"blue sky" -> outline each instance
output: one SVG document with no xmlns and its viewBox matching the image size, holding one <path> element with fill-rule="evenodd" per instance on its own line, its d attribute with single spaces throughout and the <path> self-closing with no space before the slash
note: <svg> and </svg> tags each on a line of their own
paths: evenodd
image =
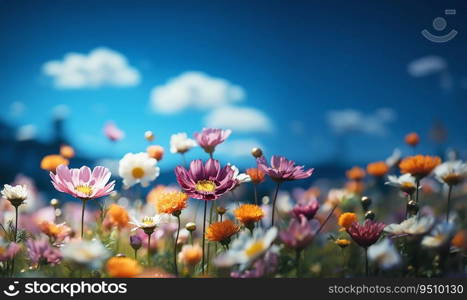
<svg viewBox="0 0 467 300">
<path fill-rule="evenodd" d="M 406 150 L 402 143 L 403 136 L 409 131 L 419 131 L 424 139 L 421 152 L 433 152 L 435 148 L 428 139 L 428 132 L 434 121 L 441 121 L 450 133 L 446 144 L 463 150 L 467 148 L 464 122 L 467 105 L 467 40 L 466 1 L 444 1 L 437 4 L 401 1 L 91 1 L 22 1 L 0 0 L 0 56 L 2 60 L 0 71 L 2 120 L 16 126 L 33 125 L 37 132 L 37 138 L 47 140 L 50 136 L 50 119 L 57 105 L 69 111 L 66 123 L 67 134 L 78 151 L 95 157 L 120 156 L 129 151 L 138 152 L 145 149 L 144 131 L 151 130 L 156 134 L 155 143 L 167 148 L 171 133 L 183 131 L 191 134 L 207 125 L 206 119 L 224 109 L 246 109 L 251 115 L 251 122 L 239 117 L 217 118 L 217 122 L 235 124 L 230 141 L 246 147 L 256 143 L 263 145 L 268 154 L 282 154 L 299 161 L 315 163 L 333 159 L 339 150 L 339 135 L 327 119 L 332 112 L 346 112 L 368 126 L 353 128 L 357 133 L 342 132 L 347 144 L 345 160 L 363 162 L 386 158 L 396 146 Z M 106 77 L 116 77 L 114 70 L 103 72 L 104 79 L 93 79 L 94 87 L 86 81 L 79 87 L 57 86 L 53 81 L 58 79 L 44 71 L 46 62 L 57 61 L 63 64 L 65 55 L 75 52 L 88 57 L 92 51 L 101 47 L 127 60 L 126 68 L 135 71 L 137 79 L 126 73 L 121 84 L 110 84 Z M 172 78 L 181 80 L 186 72 L 201 72 L 201 92 L 214 79 L 223 79 L 221 86 L 228 92 L 219 92 L 202 107 L 191 98 L 182 108 L 169 114 L 151 105 L 151 91 L 158 86 L 169 94 L 161 102 L 170 106 L 173 94 L 167 85 Z M 427 41 L 420 33 L 425 28 L 433 30 L 431 23 L 435 17 L 444 16 L 445 8 L 456 8 L 456 16 L 446 16 L 448 23 L 446 31 L 456 28 L 458 36 L 448 43 L 438 44 Z M 427 64 L 441 61 L 443 66 L 429 75 L 416 77 L 408 73 L 408 64 L 422 57 L 429 57 Z M 126 137 L 114 147 L 103 137 L 102 128 L 111 119 L 126 132 Z M 236 147 L 231 144 L 220 157 L 230 161 L 248 161 L 250 157 L 227 153 Z M 177 163 L 179 158 L 166 154 L 167 165 Z M 192 152 L 191 157 L 203 155 L 199 149 Z"/>
</svg>

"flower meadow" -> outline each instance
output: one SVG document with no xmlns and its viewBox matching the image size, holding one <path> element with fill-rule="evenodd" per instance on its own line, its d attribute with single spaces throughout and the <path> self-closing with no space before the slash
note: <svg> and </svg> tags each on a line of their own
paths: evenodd
<svg viewBox="0 0 467 300">
<path fill-rule="evenodd" d="M 417 146 L 421 141 L 416 133 L 407 134 L 405 141 L 414 153 L 395 152 L 391 157 L 363 166 L 355 166 L 347 170 L 344 181 L 320 179 L 320 169 L 299 165 L 290 157 L 266 154 L 259 148 L 251 149 L 251 167 L 241 171 L 232 163 L 217 160 L 216 147 L 229 139 L 233 131 L 226 129 L 205 128 L 191 137 L 186 133 L 172 134 L 170 141 L 170 155 L 178 155 L 181 163 L 173 169 L 175 181 L 167 186 L 157 183 L 161 171 L 159 163 L 164 157 L 164 148 L 152 144 L 155 135 L 149 131 L 143 135 L 150 144 L 145 152 L 126 153 L 119 161 L 117 174 L 102 166 L 74 165 L 75 150 L 67 144 L 36 163 L 50 175 L 50 185 L 63 197 L 50 199 L 47 204 L 39 207 L 33 205 L 38 192 L 32 179 L 24 178 L 3 185 L 0 216 L 0 273 L 2 277 L 62 277 L 85 278 L 118 277 L 167 278 L 199 278 L 222 277 L 238 278 L 353 277 L 377 276 L 398 277 L 465 277 L 467 257 L 466 186 L 467 165 L 452 153 L 445 158 L 417 153 Z M 113 124 L 108 124 L 104 131 L 109 140 L 116 142 L 125 134 Z M 204 157 L 192 158 L 189 152 L 194 147 L 201 147 L 205 153 Z M 314 179 L 312 185 L 301 184 L 305 179 Z M 144 187 L 150 192 L 141 193 Z"/>
</svg>

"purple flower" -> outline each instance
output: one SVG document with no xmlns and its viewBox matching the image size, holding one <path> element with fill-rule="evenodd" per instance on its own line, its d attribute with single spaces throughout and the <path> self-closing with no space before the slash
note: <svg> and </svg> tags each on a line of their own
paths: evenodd
<svg viewBox="0 0 467 300">
<path fill-rule="evenodd" d="M 377 242 L 383 231 L 386 226 L 384 223 L 371 221 L 372 220 L 367 220 L 362 224 L 357 223 L 359 222 L 355 222 L 347 228 L 347 232 L 358 245 L 364 248 L 367 248 Z"/>
<path fill-rule="evenodd" d="M 296 166 L 294 161 L 286 159 L 285 157 L 279 156 L 272 156 L 270 166 L 268 166 L 266 160 L 264 156 L 257 158 L 258 168 L 262 171 L 267 174 L 275 181 L 279 182 L 286 181 L 290 181 L 300 179 L 304 179 L 310 177 L 315 169 L 309 169 L 305 171 L 303 166 Z"/>
<path fill-rule="evenodd" d="M 259 278 L 267 276 L 273 274 L 276 270 L 278 266 L 279 262 L 279 256 L 277 252 L 271 249 L 261 258 L 256 261 L 250 269 L 243 272 L 235 271 L 231 272 L 231 277 L 236 278 Z"/>
<path fill-rule="evenodd" d="M 200 160 L 195 160 L 190 163 L 190 167 L 188 170 L 181 166 L 177 166 L 175 170 L 176 178 L 183 191 L 192 198 L 204 200 L 215 200 L 225 193 L 233 189 L 237 184 L 234 170 L 228 165 L 221 168 L 221 167 L 218 161 L 210 158 L 205 164 Z"/>
<path fill-rule="evenodd" d="M 61 261 L 62 257 L 60 250 L 58 248 L 51 246 L 47 240 L 35 240 L 29 239 L 26 243 L 30 260 L 35 264 L 41 263 L 54 265 L 59 263 Z"/>
<path fill-rule="evenodd" d="M 205 128 L 199 133 L 195 133 L 194 136 L 199 146 L 203 148 L 205 152 L 211 154 L 215 151 L 215 147 L 225 141 L 231 134 L 231 130 L 227 129 L 227 130 L 208 128 Z"/>
<path fill-rule="evenodd" d="M 10 260 L 16 256 L 16 255 L 21 249 L 20 245 L 16 243 L 10 243 L 7 245 L 5 244 L 3 239 L 1 237 L 0 239 L 0 261 L 5 261 Z"/>
<path fill-rule="evenodd" d="M 320 206 L 318 201 L 313 197 L 307 197 L 300 199 L 294 207 L 292 211 L 293 215 L 300 220 L 300 216 L 304 216 L 305 218 L 309 220 L 313 219 L 313 218 L 317 212 Z"/>
<path fill-rule="evenodd" d="M 136 235 L 131 235 L 130 238 L 130 244 L 133 249 L 136 250 L 140 249 L 142 245 L 142 240 L 140 236 Z"/>
<path fill-rule="evenodd" d="M 312 241 L 314 237 L 317 230 L 317 222 L 313 222 L 313 225 L 310 224 L 305 216 L 301 215 L 298 219 L 292 219 L 287 229 L 279 233 L 279 235 L 282 241 L 287 247 L 298 250 L 302 250 L 308 246 Z"/>
</svg>

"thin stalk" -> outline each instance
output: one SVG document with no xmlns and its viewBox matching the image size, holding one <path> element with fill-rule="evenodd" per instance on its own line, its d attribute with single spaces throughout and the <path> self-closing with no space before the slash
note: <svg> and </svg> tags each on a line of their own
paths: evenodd
<svg viewBox="0 0 467 300">
<path fill-rule="evenodd" d="M 451 197 L 452 191 L 453 186 L 451 185 L 449 185 L 448 192 L 447 205 L 446 222 L 449 222 L 450 208 Z"/>
<path fill-rule="evenodd" d="M 300 262 L 300 257 L 301 251 L 302 250 L 298 249 L 296 251 L 296 277 L 299 278 L 301 277 Z"/>
<path fill-rule="evenodd" d="M 174 264 L 175 276 L 178 277 L 178 273 L 177 258 L 177 242 L 179 237 L 180 227 L 180 218 L 177 214 L 176 218 L 177 217 L 178 224 L 176 236 L 174 243 Z"/>
<path fill-rule="evenodd" d="M 274 225 L 275 208 L 277 198 L 280 186 L 280 182 L 278 182 L 276 186 L 276 187 L 273 200 L 272 210 L 271 227 L 275 226 Z"/>
<path fill-rule="evenodd" d="M 211 244 L 208 244 L 207 249 L 207 262 L 206 260 L 207 266 L 207 273 L 209 273 L 210 267 L 210 260 Z M 214 202 L 211 201 L 211 203 L 209 215 L 209 224 L 212 224 L 213 211 L 214 207 Z"/>
<path fill-rule="evenodd" d="M 258 200 L 257 187 L 255 183 L 253 183 L 254 195 L 255 204 L 258 205 Z"/>
<path fill-rule="evenodd" d="M 151 236 L 152 232 L 151 234 L 146 234 L 148 235 L 148 239 L 147 254 L 147 262 L 149 268 L 150 265 L 150 251 L 151 253 L 150 248 Z"/>
<path fill-rule="evenodd" d="M 134 259 L 137 260 L 137 251 L 138 250 L 134 249 Z"/>
<path fill-rule="evenodd" d="M 336 207 L 335 205 L 329 214 L 320 226 L 314 236 L 316 237 L 320 232 L 325 225 L 329 220 L 331 216 L 332 216 L 334 212 L 337 207 L 337 204 Z"/>
<path fill-rule="evenodd" d="M 14 239 L 14 243 L 18 242 L 17 241 L 17 237 L 18 221 L 18 215 L 19 217 L 18 209 L 18 205 L 15 205 L 15 224 Z M 15 266 L 15 257 L 12 258 L 11 273 L 11 277 L 13 277 Z"/>
<path fill-rule="evenodd" d="M 204 274 L 205 268 L 204 269 L 205 259 L 205 227 L 206 223 L 207 207 L 207 201 L 204 201 L 204 210 L 203 223 L 203 227 L 202 244 L 202 264 L 201 266 L 202 270 L 202 274 Z"/>
<path fill-rule="evenodd" d="M 419 191 L 420 183 L 420 179 L 416 179 L 416 202 L 419 203 Z"/>
<path fill-rule="evenodd" d="M 85 210 L 86 200 L 82 199 L 82 206 L 81 223 L 81 239 L 83 239 L 84 233 L 84 216 Z"/>
<path fill-rule="evenodd" d="M 365 256 L 365 272 L 367 278 L 369 275 L 369 271 L 368 256 L 368 248 L 364 248 L 365 252 L 364 250 Z"/>
</svg>

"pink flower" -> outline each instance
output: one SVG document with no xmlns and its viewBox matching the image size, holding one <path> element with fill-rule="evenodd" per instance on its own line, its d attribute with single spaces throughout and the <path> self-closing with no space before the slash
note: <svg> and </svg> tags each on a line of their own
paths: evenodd
<svg viewBox="0 0 467 300">
<path fill-rule="evenodd" d="M 298 250 L 302 250 L 308 246 L 312 241 L 315 235 L 318 226 L 318 222 L 314 222 L 313 221 L 311 225 L 306 218 L 302 215 L 297 219 L 292 219 L 287 229 L 279 233 L 279 236 L 285 245 L 290 248 Z"/>
<path fill-rule="evenodd" d="M 117 127 L 115 123 L 111 122 L 109 122 L 105 125 L 104 129 L 104 133 L 108 139 L 109 138 L 112 141 L 117 141 L 123 138 L 124 136 L 124 132 Z"/>
<path fill-rule="evenodd" d="M 379 222 L 375 222 L 371 220 L 367 220 L 362 224 L 357 223 L 359 222 L 355 222 L 347 228 L 347 232 L 358 245 L 364 248 L 367 248 L 377 242 L 383 231 L 386 226 L 384 223 Z"/>
<path fill-rule="evenodd" d="M 194 136 L 199 146 L 203 148 L 205 152 L 211 154 L 215 151 L 215 147 L 225 141 L 231 134 L 231 130 L 227 129 L 227 130 L 207 128 L 205 128 L 199 133 L 195 133 Z"/>
<path fill-rule="evenodd" d="M 54 265 L 59 263 L 61 261 L 62 257 L 61 253 L 59 249 L 50 245 L 47 240 L 35 240 L 29 239 L 26 243 L 27 248 L 29 257 L 34 264 L 42 263 L 45 264 L 50 264 Z"/>
<path fill-rule="evenodd" d="M 305 217 L 309 220 L 313 219 L 313 218 L 317 212 L 320 206 L 319 203 L 315 197 L 305 197 L 304 195 L 304 197 L 300 199 L 294 207 L 292 211 L 293 215 L 299 219 L 301 215 Z"/>
<path fill-rule="evenodd" d="M 217 160 L 209 159 L 205 164 L 200 160 L 195 160 L 190 163 L 190 167 L 188 170 L 181 166 L 177 166 L 175 170 L 176 178 L 183 191 L 192 198 L 204 200 L 215 200 L 225 193 L 236 187 L 237 183 L 234 170 L 228 165 L 222 168 Z"/>
<path fill-rule="evenodd" d="M 275 182 L 290 181 L 300 179 L 304 179 L 310 177 L 315 169 L 309 169 L 305 171 L 303 166 L 296 166 L 294 161 L 286 159 L 285 157 L 279 156 L 271 156 L 271 165 L 268 167 L 267 162 L 263 155 L 259 158 L 257 158 L 258 168 L 262 171 L 270 176 Z"/>
<path fill-rule="evenodd" d="M 0 261 L 5 261 L 10 260 L 16 256 L 21 249 L 20 245 L 16 243 L 9 243 L 8 246 L 4 245 L 3 246 L 4 242 L 3 240 L 0 240 L 0 250 L 2 250 L 0 253 Z"/>
<path fill-rule="evenodd" d="M 84 200 L 93 199 L 109 195 L 114 190 L 115 181 L 108 183 L 111 176 L 110 172 L 107 168 L 100 166 L 95 167 L 91 172 L 90 167 L 84 166 L 79 169 L 70 169 L 64 165 L 57 166 L 56 174 L 50 171 L 50 176 L 52 179 L 52 183 L 56 190 L 69 194 L 76 198 Z"/>
</svg>

